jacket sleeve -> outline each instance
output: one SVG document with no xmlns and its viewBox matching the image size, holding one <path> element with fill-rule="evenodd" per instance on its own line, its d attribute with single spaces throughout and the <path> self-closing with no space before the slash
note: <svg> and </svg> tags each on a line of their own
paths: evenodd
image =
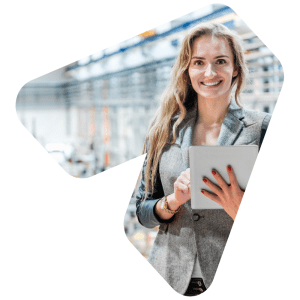
<svg viewBox="0 0 300 300">
<path fill-rule="evenodd" d="M 152 193 L 148 193 L 147 197 L 144 201 L 145 189 L 145 176 L 147 161 L 147 155 L 146 157 L 143 166 L 142 172 L 142 176 L 139 188 L 136 197 L 136 214 L 141 225 L 148 228 L 152 228 L 159 225 L 163 223 L 169 223 L 173 221 L 175 215 L 168 220 L 164 220 L 159 217 L 155 211 L 155 207 L 158 201 L 164 197 L 164 193 L 159 173 L 159 171 L 157 171 L 155 180 L 154 185 L 154 189 Z"/>
</svg>

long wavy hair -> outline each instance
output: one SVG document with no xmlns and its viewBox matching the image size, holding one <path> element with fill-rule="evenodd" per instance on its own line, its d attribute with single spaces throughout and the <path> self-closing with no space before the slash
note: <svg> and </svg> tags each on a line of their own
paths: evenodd
<svg viewBox="0 0 300 300">
<path fill-rule="evenodd" d="M 167 143 L 171 145 L 175 143 L 177 136 L 177 128 L 187 115 L 187 110 L 197 98 L 197 94 L 192 87 L 188 72 L 188 70 L 191 58 L 193 45 L 196 39 L 205 35 L 220 38 L 227 39 L 233 54 L 235 71 L 237 69 L 238 75 L 232 79 L 231 91 L 236 85 L 235 94 L 235 101 L 241 107 L 241 103 L 239 97 L 245 83 L 248 70 L 244 56 L 244 51 L 242 45 L 242 41 L 236 33 L 230 30 L 225 25 L 214 23 L 203 23 L 189 30 L 182 43 L 180 52 L 172 69 L 170 82 L 168 86 L 161 97 L 161 104 L 156 113 L 150 125 L 144 146 L 143 153 L 147 153 L 147 163 L 144 177 L 145 183 L 145 190 L 144 201 L 148 194 L 153 192 L 155 179 L 160 157 L 164 148 Z M 175 122 L 172 122 L 173 116 L 180 114 Z"/>
</svg>

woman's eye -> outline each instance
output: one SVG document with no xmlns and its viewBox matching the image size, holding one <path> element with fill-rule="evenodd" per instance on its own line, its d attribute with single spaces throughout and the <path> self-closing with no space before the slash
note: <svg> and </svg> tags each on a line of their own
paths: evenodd
<svg viewBox="0 0 300 300">
<path fill-rule="evenodd" d="M 226 63 L 227 62 L 223 59 L 221 59 L 217 61 L 217 64 L 221 65 Z"/>
<path fill-rule="evenodd" d="M 203 62 L 201 61 L 197 61 L 196 60 L 195 65 L 203 65 Z"/>
</svg>

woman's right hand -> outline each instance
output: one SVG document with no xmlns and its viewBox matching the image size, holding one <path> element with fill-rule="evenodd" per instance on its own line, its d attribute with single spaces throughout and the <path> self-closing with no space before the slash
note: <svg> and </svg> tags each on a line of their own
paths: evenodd
<svg viewBox="0 0 300 300">
<path fill-rule="evenodd" d="M 180 206 L 186 202 L 191 199 L 190 182 L 190 170 L 189 167 L 186 171 L 182 172 L 175 182 L 174 185 L 174 193 L 171 193 L 173 194 L 167 196 L 168 208 L 171 210 L 176 211 Z M 165 211 L 161 206 L 161 201 L 163 200 L 160 200 L 155 207 L 156 213 L 158 214 L 160 218 L 165 219 L 169 219 L 174 216 L 173 215 L 173 214 Z"/>
<path fill-rule="evenodd" d="M 177 179 L 174 184 L 174 197 L 171 198 L 168 202 L 170 208 L 172 209 L 176 209 L 186 202 L 191 199 L 190 180 L 190 168 L 188 168 L 180 174 L 180 175 Z"/>
</svg>

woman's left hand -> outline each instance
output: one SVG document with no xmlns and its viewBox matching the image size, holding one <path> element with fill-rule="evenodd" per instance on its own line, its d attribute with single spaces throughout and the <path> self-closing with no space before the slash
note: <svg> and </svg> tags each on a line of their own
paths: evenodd
<svg viewBox="0 0 300 300">
<path fill-rule="evenodd" d="M 219 173 L 215 170 L 212 171 L 212 173 L 217 182 L 218 182 L 219 186 L 215 184 L 205 177 L 203 180 L 207 186 L 211 189 L 213 193 L 211 193 L 205 190 L 200 190 L 204 195 L 210 199 L 221 205 L 229 216 L 234 220 L 238 211 L 241 202 L 243 197 L 244 193 L 240 188 L 234 172 L 232 167 L 228 166 L 227 168 L 228 176 L 229 174 L 230 185 L 228 185 Z"/>
</svg>

